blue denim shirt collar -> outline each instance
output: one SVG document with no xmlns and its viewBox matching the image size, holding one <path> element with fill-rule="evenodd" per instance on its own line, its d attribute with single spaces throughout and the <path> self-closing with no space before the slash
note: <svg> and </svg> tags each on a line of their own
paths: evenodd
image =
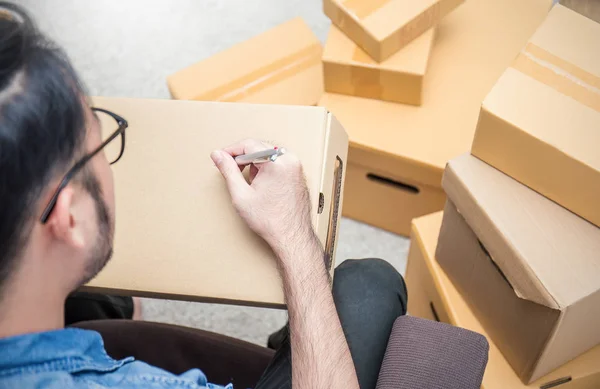
<svg viewBox="0 0 600 389">
<path fill-rule="evenodd" d="M 116 370 L 124 364 L 133 360 L 132 357 L 121 360 L 114 360 L 106 354 L 102 338 L 98 332 L 82 329 L 68 328 L 34 334 L 30 334 L 0 339 L 0 350 L 9 350 L 0 354 L 0 375 L 8 375 L 17 370 L 22 370 L 24 365 L 33 370 L 55 371 L 59 370 L 74 373 L 89 370 L 106 372 Z"/>
</svg>

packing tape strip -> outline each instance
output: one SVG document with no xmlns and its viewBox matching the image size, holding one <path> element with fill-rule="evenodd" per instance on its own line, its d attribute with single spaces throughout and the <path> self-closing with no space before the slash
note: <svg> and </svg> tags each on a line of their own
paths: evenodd
<svg viewBox="0 0 600 389">
<path fill-rule="evenodd" d="M 370 68 L 369 65 L 375 65 L 378 63 L 374 60 L 360 48 L 356 47 L 353 55 L 352 60 L 363 64 L 366 66 L 350 66 L 350 78 L 352 86 L 353 95 L 377 99 L 381 99 L 384 94 L 384 87 L 381 80 L 381 73 L 380 69 L 374 68 Z"/>
<path fill-rule="evenodd" d="M 355 19 L 362 20 L 368 17 L 375 12 L 392 0 L 348 0 L 339 3 L 348 13 L 352 15 Z"/>
<path fill-rule="evenodd" d="M 528 43 L 512 65 L 512 67 L 534 79 L 553 88 L 557 91 L 566 95 L 574 99 L 580 103 L 600 112 L 600 77 L 594 75 L 532 43 Z"/>
<path fill-rule="evenodd" d="M 320 64 L 321 60 L 322 48 L 319 43 L 315 43 L 291 55 L 280 59 L 228 83 L 198 95 L 193 98 L 196 100 L 234 102 L 265 88 L 271 86 L 313 66 Z"/>
</svg>

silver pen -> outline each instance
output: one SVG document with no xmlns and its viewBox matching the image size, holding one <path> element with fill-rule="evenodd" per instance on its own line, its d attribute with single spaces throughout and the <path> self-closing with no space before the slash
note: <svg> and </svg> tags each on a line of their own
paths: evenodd
<svg viewBox="0 0 600 389">
<path fill-rule="evenodd" d="M 238 165 L 256 164 L 258 163 L 273 162 L 280 156 L 285 154 L 285 149 L 276 147 L 272 149 L 268 149 L 261 151 L 253 153 L 236 156 L 235 160 Z"/>
</svg>

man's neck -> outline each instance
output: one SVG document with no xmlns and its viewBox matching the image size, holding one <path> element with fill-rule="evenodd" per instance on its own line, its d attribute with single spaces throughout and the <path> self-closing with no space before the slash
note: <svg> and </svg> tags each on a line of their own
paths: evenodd
<svg viewBox="0 0 600 389">
<path fill-rule="evenodd" d="M 64 328 L 64 304 L 66 296 L 64 294 L 57 291 L 43 289 L 44 282 L 39 283 L 28 279 L 26 283 L 21 280 L 15 280 L 12 287 L 7 288 L 3 293 L 3 297 L 0 303 L 0 338 L 14 336 L 23 334 L 47 331 Z"/>
</svg>

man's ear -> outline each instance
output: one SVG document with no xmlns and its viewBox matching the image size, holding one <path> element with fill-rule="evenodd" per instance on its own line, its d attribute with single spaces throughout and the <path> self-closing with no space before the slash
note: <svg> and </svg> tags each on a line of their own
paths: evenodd
<svg viewBox="0 0 600 389">
<path fill-rule="evenodd" d="M 75 194 L 73 186 L 68 184 L 60 193 L 57 199 L 56 204 L 47 222 L 55 238 L 72 247 L 79 249 L 85 247 L 85 237 L 81 220 L 75 217 Z"/>
</svg>

